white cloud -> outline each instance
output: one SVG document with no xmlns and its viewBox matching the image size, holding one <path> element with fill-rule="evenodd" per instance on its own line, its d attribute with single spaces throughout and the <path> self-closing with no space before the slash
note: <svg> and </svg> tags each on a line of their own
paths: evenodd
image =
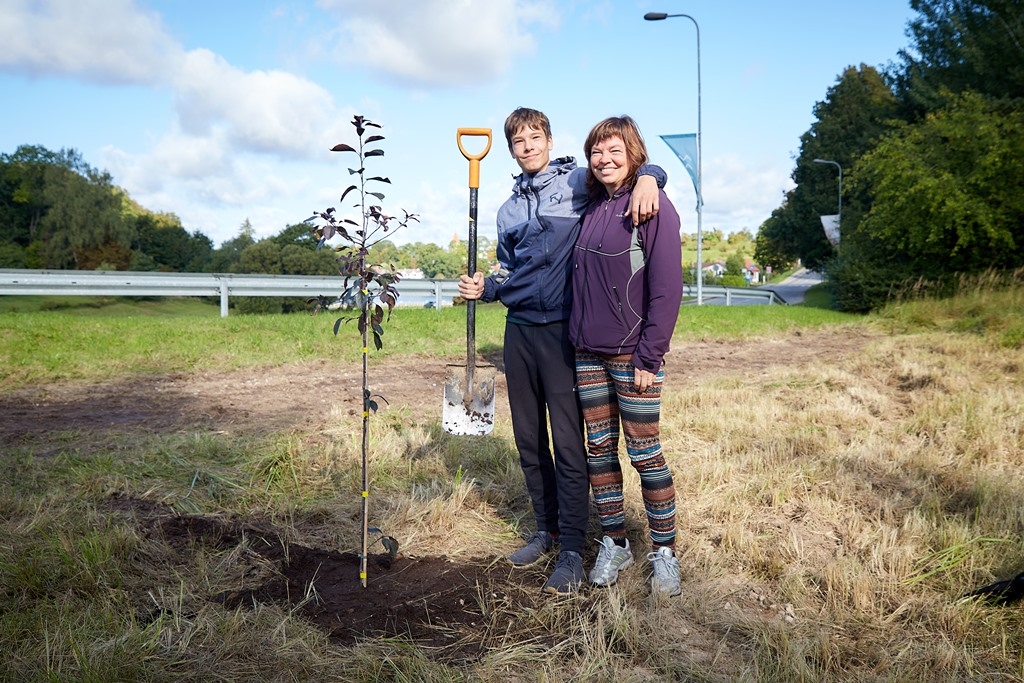
<svg viewBox="0 0 1024 683">
<path fill-rule="evenodd" d="M 552 4 L 526 0 L 390 0 L 386 2 L 368 3 L 363 0 L 319 0 L 318 6 L 338 16 L 337 51 L 344 61 L 370 66 L 403 81 L 421 84 L 455 85 L 489 80 L 508 71 L 517 57 L 535 51 L 535 40 L 526 30 L 533 24 L 552 26 L 558 21 Z"/>
<path fill-rule="evenodd" d="M 326 141 L 336 137 L 337 129 L 332 133 L 331 128 L 339 118 L 333 98 L 324 88 L 313 82 L 283 71 L 244 71 L 231 65 L 219 56 L 205 49 L 190 51 L 182 60 L 180 69 L 174 76 L 176 110 L 183 130 L 190 135 L 202 137 L 216 135 L 218 128 L 223 127 L 223 134 L 241 148 L 291 157 L 304 157 L 321 151 L 330 146 Z"/>
<path fill-rule="evenodd" d="M 165 32 L 157 14 L 137 8 L 132 0 L 6 0 L 0 16 L 0 68 L 25 72 L 38 76 L 74 76 L 102 83 L 159 83 L 166 77 L 167 70 L 182 50 Z"/>
<path fill-rule="evenodd" d="M 734 155 L 725 155 L 706 160 L 702 173 L 704 204 L 702 215 L 703 230 L 719 229 L 728 234 L 745 229 L 756 235 L 760 226 L 782 202 L 784 192 L 795 186 L 789 177 L 790 169 L 782 166 L 751 165 Z M 683 232 L 696 233 L 695 195 L 689 175 L 680 168 L 673 167 L 667 192 L 679 212 L 683 222 Z"/>
</svg>

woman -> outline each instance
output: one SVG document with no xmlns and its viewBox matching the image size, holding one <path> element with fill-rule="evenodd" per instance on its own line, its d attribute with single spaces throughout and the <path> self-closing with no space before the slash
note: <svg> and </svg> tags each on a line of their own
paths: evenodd
<svg viewBox="0 0 1024 683">
<path fill-rule="evenodd" d="M 577 380 L 587 431 L 588 473 L 604 537 L 589 581 L 605 587 L 616 582 L 619 571 L 631 565 L 633 558 L 625 531 L 622 472 L 618 456 L 620 423 L 630 461 L 639 474 L 652 549 L 647 557 L 652 567 L 651 589 L 654 593 L 677 596 L 680 592 L 679 562 L 675 555 L 675 496 L 673 480 L 662 453 L 659 434 L 660 393 L 664 376 L 662 366 L 679 312 L 682 295 L 680 220 L 674 207 L 662 191 L 658 215 L 634 229 L 628 211 L 637 168 L 647 162 L 647 150 L 635 121 L 627 116 L 607 118 L 592 129 L 584 145 L 588 166 L 588 188 L 591 198 L 574 251 L 573 295 L 569 334 L 576 349 Z"/>
</svg>

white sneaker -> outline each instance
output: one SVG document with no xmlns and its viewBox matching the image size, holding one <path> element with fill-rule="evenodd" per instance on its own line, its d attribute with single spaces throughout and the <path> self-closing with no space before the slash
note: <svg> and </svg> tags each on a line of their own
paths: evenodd
<svg viewBox="0 0 1024 683">
<path fill-rule="evenodd" d="M 589 574 L 589 580 L 592 584 L 605 587 L 613 585 L 617 581 L 619 572 L 633 564 L 633 556 L 630 550 L 628 538 L 625 547 L 617 545 L 612 538 L 605 535 L 599 543 L 601 547 L 593 568 Z"/>
<path fill-rule="evenodd" d="M 651 564 L 653 572 L 650 583 L 651 593 L 659 593 L 666 596 L 676 596 L 681 594 L 680 566 L 673 550 L 668 547 L 661 547 L 657 551 L 648 553 L 647 558 Z"/>
</svg>

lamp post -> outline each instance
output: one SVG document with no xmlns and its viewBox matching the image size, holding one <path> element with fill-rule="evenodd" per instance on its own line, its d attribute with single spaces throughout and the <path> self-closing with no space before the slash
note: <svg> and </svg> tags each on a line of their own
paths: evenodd
<svg viewBox="0 0 1024 683">
<path fill-rule="evenodd" d="M 696 275 L 697 295 L 697 305 L 703 305 L 703 273 L 702 244 L 703 240 L 702 225 L 702 208 L 703 204 L 702 191 L 702 160 L 701 137 L 701 78 L 700 55 L 700 31 L 698 23 L 693 17 L 687 14 L 670 14 L 659 12 L 649 12 L 644 15 L 644 19 L 648 21 L 659 21 L 669 18 L 680 17 L 688 19 L 693 22 L 696 30 L 697 64 L 697 171 L 697 263 Z"/>
<path fill-rule="evenodd" d="M 842 201 L 842 167 L 838 162 L 819 158 L 814 158 L 813 163 L 831 164 L 836 166 L 838 170 L 838 205 L 837 222 L 841 225 Z"/>
</svg>

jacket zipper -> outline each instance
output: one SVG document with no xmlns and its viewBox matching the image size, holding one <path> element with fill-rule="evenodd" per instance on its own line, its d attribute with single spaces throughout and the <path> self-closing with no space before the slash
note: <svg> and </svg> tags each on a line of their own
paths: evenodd
<svg viewBox="0 0 1024 683">
<path fill-rule="evenodd" d="M 619 314 L 621 319 L 624 324 L 627 331 L 631 328 L 626 317 L 622 303 L 622 301 L 616 286 L 612 286 L 612 290 L 615 296 L 616 304 Z"/>
</svg>

